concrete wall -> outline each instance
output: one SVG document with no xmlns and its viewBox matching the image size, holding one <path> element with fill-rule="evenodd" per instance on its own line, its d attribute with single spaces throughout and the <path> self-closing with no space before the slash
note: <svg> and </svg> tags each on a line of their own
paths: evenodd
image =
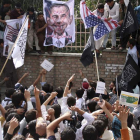
<svg viewBox="0 0 140 140">
<path fill-rule="evenodd" d="M 64 87 L 66 83 L 70 76 L 74 73 L 76 74 L 74 82 L 74 86 L 73 89 L 75 89 L 81 86 L 82 79 L 81 78 L 78 71 L 80 69 L 82 70 L 85 76 L 89 79 L 97 81 L 97 76 L 95 62 L 89 66 L 85 68 L 80 61 L 81 54 L 77 54 L 71 53 L 73 54 L 61 53 L 54 53 L 51 56 L 46 53 L 45 55 L 29 54 L 27 54 L 25 58 L 25 62 L 24 66 L 23 66 L 17 70 L 18 77 L 21 77 L 25 72 L 29 72 L 30 74 L 22 83 L 23 85 L 30 86 L 37 77 L 41 69 L 40 64 L 44 61 L 42 60 L 47 59 L 54 64 L 54 68 L 49 72 L 47 73 L 46 77 L 46 81 L 54 85 L 54 88 L 60 86 Z M 122 52 L 107 50 L 106 49 L 98 59 L 99 73 L 100 77 L 104 79 L 106 82 L 106 87 L 108 88 L 109 83 L 113 80 L 115 79 L 116 75 L 120 74 L 123 68 L 124 62 L 125 64 L 126 51 Z M 40 84 L 38 84 L 38 87 L 40 87 Z M 1 77 L 0 80 L 2 80 Z"/>
</svg>

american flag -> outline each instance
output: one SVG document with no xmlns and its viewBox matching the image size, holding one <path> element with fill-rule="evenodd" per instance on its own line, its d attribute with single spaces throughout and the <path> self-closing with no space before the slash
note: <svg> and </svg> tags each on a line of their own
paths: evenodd
<svg viewBox="0 0 140 140">
<path fill-rule="evenodd" d="M 80 11 L 81 17 L 84 23 L 86 29 L 90 28 L 97 25 L 99 26 L 97 28 L 94 35 L 94 39 L 95 41 L 99 40 L 102 36 L 108 33 L 112 30 L 118 27 L 119 26 L 117 21 L 113 20 L 108 21 L 104 18 L 102 18 L 94 14 L 92 14 L 94 13 L 90 11 L 86 5 L 85 1 L 81 1 L 80 4 Z"/>
<path fill-rule="evenodd" d="M 7 24 L 8 30 L 8 32 L 6 36 L 6 39 L 12 42 L 16 42 L 15 41 L 18 35 L 19 31 L 18 29 L 14 29 L 12 26 L 8 25 Z"/>
</svg>

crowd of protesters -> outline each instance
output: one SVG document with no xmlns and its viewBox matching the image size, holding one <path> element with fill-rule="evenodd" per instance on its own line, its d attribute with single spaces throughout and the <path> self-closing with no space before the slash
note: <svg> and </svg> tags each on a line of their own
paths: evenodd
<svg viewBox="0 0 140 140">
<path fill-rule="evenodd" d="M 53 85 L 49 84 L 49 81 L 46 82 L 46 71 L 42 70 L 39 74 L 37 78 L 30 87 L 23 86 L 24 83 L 21 81 L 25 78 L 29 79 L 28 78 L 29 73 L 25 73 L 18 81 L 13 88 L 8 89 L 5 93 L 5 98 L 1 101 L 0 108 L 1 113 L 0 120 L 2 128 L 2 132 L 1 133 L 4 140 L 38 140 L 41 138 L 48 140 L 100 140 L 139 140 L 140 136 L 139 126 L 140 124 L 140 106 L 133 108 L 126 107 L 119 104 L 115 83 L 115 81 L 112 81 L 109 86 L 109 91 L 105 90 L 105 92 L 101 99 L 99 98 L 100 94 L 96 93 L 97 82 L 85 78 L 81 70 L 79 71 L 81 76 L 81 87 L 79 88 L 73 93 L 73 84 L 75 84 L 75 73 L 67 80 L 64 90 L 62 86 L 55 89 L 54 90 Z M 134 93 L 139 94 L 140 92 L 139 87 L 136 85 L 133 90 Z M 36 86 L 40 80 L 42 78 L 41 85 L 41 89 L 38 89 Z M 0 84 L 1 84 L 8 80 L 6 77 Z M 104 79 L 100 78 L 100 81 L 105 82 Z"/>
<path fill-rule="evenodd" d="M 4 33 L 5 27 L 6 25 L 5 20 L 22 18 L 23 14 L 25 13 L 30 16 L 29 17 L 29 21 L 27 42 L 27 46 L 26 48 L 27 52 L 31 52 L 32 53 L 37 52 L 41 54 L 44 54 L 45 50 L 45 48 L 43 44 L 45 39 L 45 30 L 47 26 L 43 16 L 43 12 L 36 12 L 34 8 L 33 7 L 29 7 L 26 11 L 22 10 L 22 6 L 20 3 L 16 3 L 14 9 L 11 9 L 11 1 L 9 0 L 4 0 L 0 9 L 0 39 L 4 39 Z M 107 49 L 106 48 L 109 36 L 110 33 L 111 35 L 111 42 L 112 46 L 111 49 L 113 50 L 117 50 L 122 51 L 127 48 L 127 43 L 130 37 L 132 37 L 137 40 L 138 40 L 139 32 L 137 31 L 131 34 L 129 34 L 123 38 L 120 38 L 120 42 L 118 46 L 116 44 L 116 33 L 120 31 L 124 20 L 126 12 L 127 12 L 127 8 L 125 4 L 124 0 L 115 1 L 113 0 L 105 0 L 104 4 L 102 3 L 98 4 L 97 9 L 92 12 L 96 15 L 97 15 L 102 18 L 106 18 L 108 21 L 113 19 L 114 20 L 118 21 L 120 27 L 111 31 L 111 32 L 105 35 L 99 40 L 95 42 L 96 52 L 97 50 L 97 55 L 99 55 L 101 50 Z M 136 12 L 137 19 L 139 24 L 140 18 L 139 13 L 140 9 L 139 5 L 138 7 L 133 8 Z M 47 47 L 47 52 L 52 55 L 52 46 L 48 46 L 50 47 Z M 35 43 L 35 49 L 33 49 L 33 43 Z M 94 29 L 94 33 L 97 27 L 97 26 Z"/>
<path fill-rule="evenodd" d="M 119 97 L 120 93 L 117 94 L 117 91 L 115 81 L 112 81 L 109 86 L 109 92 L 106 88 L 101 100 L 100 94 L 96 93 L 97 82 L 86 78 L 80 69 L 79 73 L 81 77 L 81 86 L 74 93 L 73 89 L 73 85 L 76 84 L 75 79 L 75 73 L 70 77 L 66 83 L 65 88 L 61 87 L 53 88 L 53 87 L 46 78 L 46 72 L 44 69 L 39 73 L 37 78 L 30 87 L 26 87 L 22 81 L 24 78 L 28 78 L 29 73 L 25 73 L 18 81 L 14 72 L 10 76 L 6 76 L 3 81 L 0 82 L 0 88 L 5 82 L 7 83 L 12 82 L 5 92 L 5 98 L 1 100 L 0 108 L 1 114 L 0 118 L 1 128 L 0 136 L 2 136 L 4 140 L 37 140 L 41 139 L 52 140 L 121 140 L 140 140 L 140 99 L 137 107 L 133 108 L 122 106 L 119 102 Z M 40 53 L 44 53 L 44 48 L 43 44 L 45 36 L 45 28 L 47 27 L 42 12 L 39 12 L 36 20 L 36 15 L 33 7 L 30 7 L 27 13 L 30 19 L 29 24 L 27 47 L 27 52 L 33 52 L 33 43 L 35 39 L 36 52 Z M 0 47 L 3 47 L 3 36 L 5 25 L 5 20 L 21 18 L 25 12 L 21 8 L 21 4 L 17 3 L 14 10 L 11 10 L 11 2 L 8 0 L 4 0 L 2 8 L 0 10 Z M 100 16 L 106 16 L 105 10 L 108 9 L 109 16 L 106 20 L 114 19 L 120 21 L 120 25 L 123 21 L 126 10 L 123 0 L 120 0 L 120 5 L 112 0 L 106 0 L 106 5 L 99 4 L 97 10 L 93 12 L 96 13 Z M 111 49 L 116 49 L 123 50 L 128 43 L 129 50 L 126 59 L 127 61 L 129 53 L 137 64 L 139 63 L 138 58 L 136 43 L 135 39 L 129 37 L 121 40 L 119 48 L 116 47 L 116 29 L 111 31 L 112 37 L 112 45 Z M 107 43 L 108 35 L 106 35 L 98 42 L 96 42 L 96 46 L 101 45 L 97 50 L 104 49 Z M 131 92 L 136 94 L 140 94 L 140 90 L 138 85 L 135 85 Z M 36 88 L 36 86 L 41 79 L 41 89 Z M 52 46 L 49 47 L 47 52 L 52 52 Z M 106 82 L 101 77 L 99 81 Z M 135 8 L 138 12 L 139 7 Z M 121 6 L 122 10 L 118 10 Z M 121 21 L 119 18 L 121 13 Z M 12 67 L 13 72 L 15 68 Z"/>
</svg>

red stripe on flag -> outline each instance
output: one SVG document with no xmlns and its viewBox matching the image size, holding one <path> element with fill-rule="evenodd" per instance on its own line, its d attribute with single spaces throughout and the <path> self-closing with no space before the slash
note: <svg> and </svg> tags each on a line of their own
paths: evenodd
<svg viewBox="0 0 140 140">
<path fill-rule="evenodd" d="M 12 30 L 14 30 L 18 32 L 18 30 L 13 28 L 14 27 L 12 27 L 8 25 L 8 28 Z"/>
<path fill-rule="evenodd" d="M 18 30 L 13 28 L 12 26 L 8 25 L 7 25 L 9 30 L 11 30 L 18 33 Z"/>
<path fill-rule="evenodd" d="M 85 19 L 85 15 L 84 6 L 82 2 L 83 14 Z"/>
<path fill-rule="evenodd" d="M 118 25 L 116 21 L 110 21 L 116 26 L 114 27 L 118 27 Z"/>
<path fill-rule="evenodd" d="M 86 6 L 86 12 L 87 16 L 89 16 L 88 12 L 89 10 Z"/>
<path fill-rule="evenodd" d="M 12 42 L 12 38 L 8 36 L 7 35 L 6 39 Z"/>
<path fill-rule="evenodd" d="M 112 31 L 113 28 L 110 22 L 106 21 L 104 22 L 106 22 Z"/>
<path fill-rule="evenodd" d="M 12 30 L 9 30 L 8 34 L 9 32 L 12 33 L 17 34 L 19 33 Z"/>
</svg>

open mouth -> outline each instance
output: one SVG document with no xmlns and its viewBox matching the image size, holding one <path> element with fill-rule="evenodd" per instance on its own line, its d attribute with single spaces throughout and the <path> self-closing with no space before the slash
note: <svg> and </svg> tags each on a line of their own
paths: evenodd
<svg viewBox="0 0 140 140">
<path fill-rule="evenodd" d="M 54 25 L 54 29 L 55 28 L 59 30 L 62 30 L 64 27 L 64 25 Z"/>
</svg>

